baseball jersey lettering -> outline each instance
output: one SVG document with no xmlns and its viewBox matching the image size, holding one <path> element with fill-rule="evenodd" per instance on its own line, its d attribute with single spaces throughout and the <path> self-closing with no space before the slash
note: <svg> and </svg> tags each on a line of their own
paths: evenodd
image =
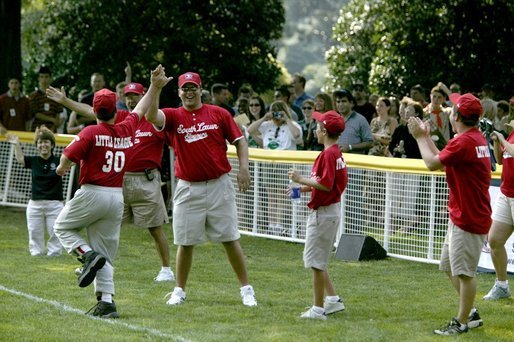
<svg viewBox="0 0 514 342">
<path fill-rule="evenodd" d="M 152 124 L 143 117 L 138 123 L 133 142 L 132 141 L 133 147 L 125 151 L 126 169 L 127 172 L 141 172 L 148 168 L 160 168 L 161 166 L 162 154 L 166 133 L 167 132 L 157 131 Z M 116 116 L 116 123 L 122 122 L 130 113 L 125 110 L 118 110 Z M 133 155 L 138 156 L 134 158 L 130 157 Z"/>
<path fill-rule="evenodd" d="M 476 146 L 475 149 L 476 149 L 477 157 L 478 158 L 490 158 L 490 151 L 488 146 Z"/>
<path fill-rule="evenodd" d="M 163 131 L 172 131 L 171 137 L 176 157 L 175 162 L 175 174 L 177 178 L 193 182 L 204 181 L 217 178 L 230 171 L 231 167 L 226 157 L 227 146 L 226 141 L 232 144 L 239 139 L 243 138 L 242 134 L 229 112 L 220 107 L 216 106 L 203 104 L 201 108 L 191 112 L 182 107 L 176 108 L 167 108 L 163 109 L 166 121 Z M 210 151 L 206 155 L 205 151 Z"/>
<path fill-rule="evenodd" d="M 87 127 L 81 131 L 73 143 L 70 143 L 63 152 L 70 160 L 76 163 L 80 161 L 80 184 L 89 184 L 110 187 L 122 187 L 124 173 L 125 173 L 131 151 L 133 145 L 132 138 L 139 120 L 137 114 L 129 114 L 123 122 L 113 125 L 102 123 Z"/>
</svg>

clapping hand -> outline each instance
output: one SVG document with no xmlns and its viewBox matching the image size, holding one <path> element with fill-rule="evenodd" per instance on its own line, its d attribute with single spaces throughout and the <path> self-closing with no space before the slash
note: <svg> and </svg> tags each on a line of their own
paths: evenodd
<svg viewBox="0 0 514 342">
<path fill-rule="evenodd" d="M 425 136 L 429 136 L 430 128 L 430 123 L 427 121 L 423 122 L 420 118 L 416 117 L 410 117 L 408 120 L 408 128 L 411 135 L 416 139 Z"/>
</svg>

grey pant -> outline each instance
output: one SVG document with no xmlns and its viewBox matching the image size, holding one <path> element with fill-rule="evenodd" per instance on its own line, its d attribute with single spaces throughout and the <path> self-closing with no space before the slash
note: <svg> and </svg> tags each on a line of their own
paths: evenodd
<svg viewBox="0 0 514 342">
<path fill-rule="evenodd" d="M 54 228 L 55 232 L 66 251 L 71 254 L 76 248 L 82 245 L 89 245 L 95 251 L 106 257 L 107 261 L 104 267 L 97 272 L 94 284 L 96 293 L 107 293 L 114 294 L 113 267 L 113 262 L 118 249 L 121 224 L 124 206 L 122 188 L 103 187 L 85 184 L 77 191 L 74 198 L 67 203 L 55 222 Z M 78 233 L 84 228 L 86 228 L 89 243 Z"/>
</svg>

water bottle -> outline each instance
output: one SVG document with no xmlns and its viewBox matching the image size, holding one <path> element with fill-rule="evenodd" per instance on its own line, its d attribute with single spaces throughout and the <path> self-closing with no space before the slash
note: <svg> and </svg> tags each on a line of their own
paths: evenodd
<svg viewBox="0 0 514 342">
<path fill-rule="evenodd" d="M 301 188 L 300 184 L 297 183 L 290 180 L 291 194 L 290 193 L 291 200 L 292 202 L 296 202 L 297 203 L 301 201 Z"/>
</svg>

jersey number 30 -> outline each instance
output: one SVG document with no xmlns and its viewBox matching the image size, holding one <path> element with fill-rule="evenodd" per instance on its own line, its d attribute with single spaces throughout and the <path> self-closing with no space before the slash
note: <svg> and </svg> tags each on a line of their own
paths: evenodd
<svg viewBox="0 0 514 342">
<path fill-rule="evenodd" d="M 106 163 L 102 166 L 102 170 L 103 172 L 108 173 L 112 171 L 113 170 L 116 172 L 120 172 L 123 170 L 125 162 L 125 153 L 122 151 L 116 151 L 114 154 L 113 151 L 107 151 L 105 155 Z"/>
</svg>

